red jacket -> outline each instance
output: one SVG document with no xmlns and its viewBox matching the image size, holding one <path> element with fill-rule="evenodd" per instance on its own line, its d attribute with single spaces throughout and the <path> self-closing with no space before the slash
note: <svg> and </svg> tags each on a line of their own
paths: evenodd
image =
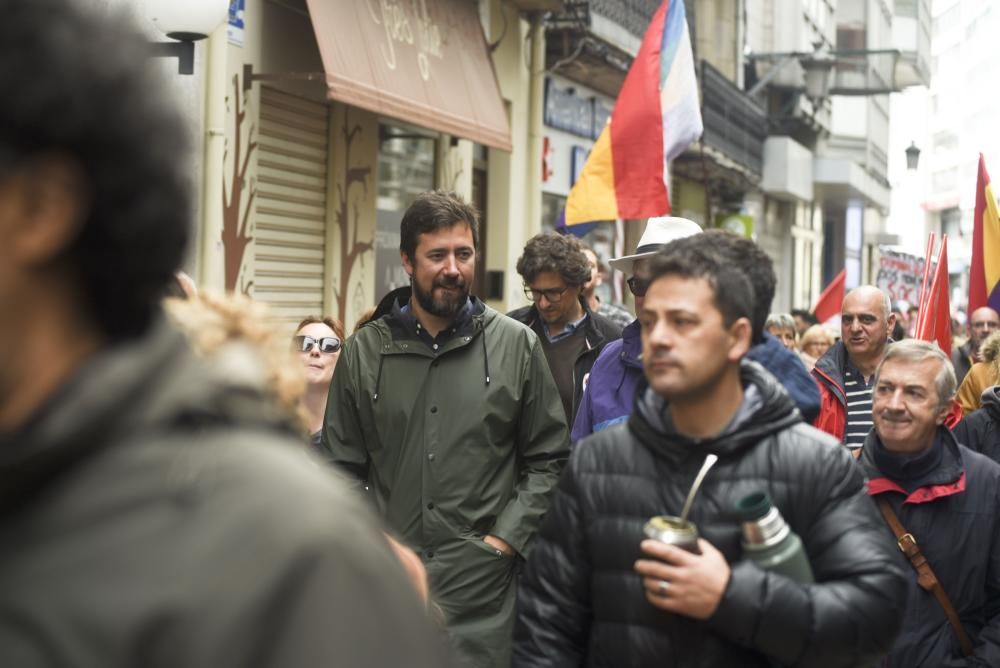
<svg viewBox="0 0 1000 668">
<path fill-rule="evenodd" d="M 820 412 L 813 422 L 813 426 L 835 437 L 843 443 L 846 429 L 846 394 L 844 388 L 844 370 L 846 366 L 847 354 L 844 344 L 839 341 L 817 361 L 812 373 L 820 388 L 821 396 Z M 944 423 L 949 429 L 955 426 L 962 418 L 961 406 L 953 399 Z"/>
</svg>

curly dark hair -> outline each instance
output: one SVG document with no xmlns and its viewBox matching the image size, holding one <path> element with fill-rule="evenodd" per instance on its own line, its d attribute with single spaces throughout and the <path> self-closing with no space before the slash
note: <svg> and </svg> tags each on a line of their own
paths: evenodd
<svg viewBox="0 0 1000 668">
<path fill-rule="evenodd" d="M 713 291 L 713 304 L 722 315 L 724 324 L 727 328 L 740 318 L 752 319 L 754 311 L 754 293 L 745 273 L 735 266 L 729 257 L 717 252 L 708 244 L 692 242 L 707 235 L 701 234 L 672 241 L 666 248 L 650 258 L 648 262 L 649 284 L 664 276 L 675 275 L 688 279 L 704 279 Z"/>
<path fill-rule="evenodd" d="M 480 215 L 475 205 L 465 202 L 463 198 L 455 193 L 441 190 L 434 190 L 421 193 L 407 209 L 400 224 L 400 250 L 412 260 L 418 244 L 419 235 L 445 228 L 449 228 L 461 223 L 468 224 L 472 233 L 474 250 L 479 250 L 479 227 Z"/>
<path fill-rule="evenodd" d="M 170 87 L 150 70 L 148 45 L 123 12 L 92 10 L 73 0 L 10 0 L 4 3 L 0 32 L 0 89 L 5 93 L 0 110 L 0 178 L 31 166 L 33 162 L 49 155 L 68 160 L 81 172 L 88 194 L 79 234 L 58 260 L 71 271 L 80 288 L 86 309 L 110 340 L 129 338 L 143 332 L 159 308 L 159 301 L 180 264 L 188 242 L 191 211 L 189 132 L 169 96 Z"/>
<path fill-rule="evenodd" d="M 517 260 L 516 269 L 524 281 L 529 284 L 535 281 L 539 274 L 550 272 L 560 274 L 567 285 L 573 287 L 587 283 L 591 277 L 591 270 L 589 262 L 583 251 L 582 245 L 576 237 L 551 232 L 538 234 L 528 241 L 521 257 Z"/>
</svg>

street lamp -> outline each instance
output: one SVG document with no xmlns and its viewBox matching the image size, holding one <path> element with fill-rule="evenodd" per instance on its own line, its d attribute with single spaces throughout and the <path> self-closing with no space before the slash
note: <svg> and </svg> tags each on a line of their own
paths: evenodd
<svg viewBox="0 0 1000 668">
<path fill-rule="evenodd" d="M 803 68 L 805 85 L 804 89 L 806 96 L 812 100 L 814 104 L 828 97 L 829 92 L 830 74 L 836 62 L 832 54 L 824 49 L 817 48 L 815 52 L 798 52 L 755 54 L 749 54 L 748 59 L 752 61 L 759 60 L 777 60 L 770 70 L 748 90 L 747 94 L 751 97 L 761 92 L 786 67 L 791 63 L 796 62 Z"/>
<path fill-rule="evenodd" d="M 921 152 L 919 148 L 915 144 L 915 142 L 911 141 L 911 145 L 905 150 L 906 156 L 906 164 L 908 170 L 916 170 L 918 166 L 919 156 Z"/>
<path fill-rule="evenodd" d="M 221 25 L 228 15 L 229 0 L 145 0 L 147 13 L 160 31 L 173 41 L 167 42 L 158 42 L 151 44 L 152 55 L 156 57 L 176 57 L 178 61 L 178 74 L 194 74 L 194 42 L 205 38 Z"/>
<path fill-rule="evenodd" d="M 805 95 L 815 103 L 828 97 L 830 79 L 830 75 L 836 60 L 825 51 L 817 51 L 816 53 L 800 58 L 799 61 L 804 70 L 805 76 Z"/>
</svg>

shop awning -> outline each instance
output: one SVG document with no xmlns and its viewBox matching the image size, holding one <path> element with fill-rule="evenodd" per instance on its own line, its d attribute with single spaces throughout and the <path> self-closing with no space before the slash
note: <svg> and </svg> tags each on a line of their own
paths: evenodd
<svg viewBox="0 0 1000 668">
<path fill-rule="evenodd" d="M 476 3 L 469 0 L 423 0 L 416 2 L 397 0 L 307 0 L 326 75 L 329 98 L 431 129 L 471 140 L 498 149 L 511 150 L 510 128 L 492 62 L 479 19 Z"/>
</svg>

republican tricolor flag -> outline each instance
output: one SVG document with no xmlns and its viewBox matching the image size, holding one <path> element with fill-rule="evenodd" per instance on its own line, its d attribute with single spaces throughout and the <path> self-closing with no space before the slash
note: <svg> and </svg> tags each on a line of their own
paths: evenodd
<svg viewBox="0 0 1000 668">
<path fill-rule="evenodd" d="M 611 117 L 595 144 L 567 200 L 565 214 L 566 225 L 606 220 L 642 218 L 665 215 L 671 213 L 667 164 L 700 137 L 703 129 L 691 46 L 683 0 L 665 0 L 654 15 L 616 101 Z"/>
<path fill-rule="evenodd" d="M 971 314 L 977 309 L 987 305 L 1000 313 L 1000 217 L 983 156 L 980 154 L 976 191 L 969 295 L 967 312 Z"/>
</svg>

